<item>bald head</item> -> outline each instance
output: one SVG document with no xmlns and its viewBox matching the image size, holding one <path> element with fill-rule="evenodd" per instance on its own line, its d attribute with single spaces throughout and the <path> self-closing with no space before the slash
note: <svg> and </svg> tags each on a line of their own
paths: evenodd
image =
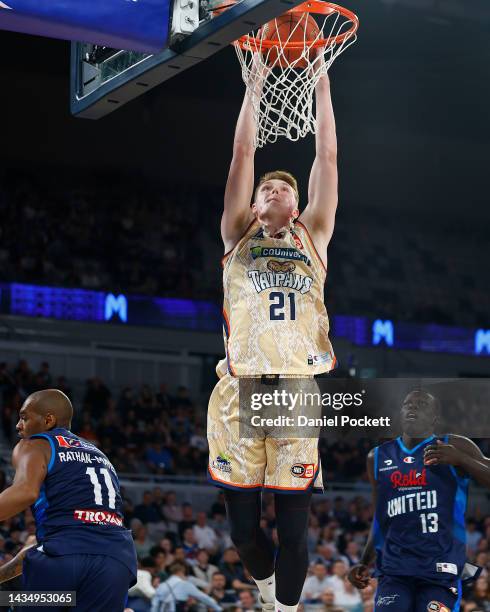
<svg viewBox="0 0 490 612">
<path fill-rule="evenodd" d="M 36 392 L 28 396 L 24 403 L 23 408 L 36 415 L 46 420 L 47 430 L 56 427 L 70 428 L 73 415 L 73 408 L 70 400 L 63 392 L 57 389 L 48 389 Z"/>
</svg>

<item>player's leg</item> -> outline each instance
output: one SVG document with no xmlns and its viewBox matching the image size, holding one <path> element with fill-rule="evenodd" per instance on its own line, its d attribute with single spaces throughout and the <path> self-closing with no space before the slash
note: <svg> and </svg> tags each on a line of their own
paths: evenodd
<svg viewBox="0 0 490 612">
<path fill-rule="evenodd" d="M 207 433 L 209 448 L 209 477 L 215 483 L 224 488 L 228 520 L 231 526 L 231 537 L 242 561 L 256 582 L 264 602 L 274 602 L 273 548 L 260 527 L 261 507 L 260 497 L 265 474 L 266 456 L 264 439 L 240 438 L 239 415 L 238 379 L 225 374 L 219 381 L 211 394 L 208 408 Z"/>
<path fill-rule="evenodd" d="M 212 393 L 209 402 L 207 420 L 207 434 L 209 449 L 208 475 L 211 481 L 219 486 L 236 490 L 261 491 L 264 481 L 266 458 L 264 443 L 263 439 L 249 438 L 240 438 L 239 390 L 239 379 L 226 375 L 219 380 Z"/>
<path fill-rule="evenodd" d="M 435 584 L 424 581 L 419 581 L 417 588 L 416 601 L 416 606 L 413 612 L 459 612 L 462 589 L 459 580 L 447 585 L 441 584 Z"/>
<path fill-rule="evenodd" d="M 375 605 L 374 612 L 387 612 L 390 610 L 396 610 L 396 612 L 415 612 L 415 598 L 416 590 L 414 586 L 414 581 L 411 577 L 397 576 L 380 576 L 378 580 L 378 584 L 375 596 Z M 403 563 L 403 559 L 400 559 L 400 563 Z"/>
<path fill-rule="evenodd" d="M 79 577 L 77 591 L 77 604 L 75 608 L 69 608 L 75 612 L 123 612 L 126 605 L 128 591 L 133 577 L 127 566 L 115 558 L 104 555 L 75 555 L 80 558 L 77 570 Z"/>
<path fill-rule="evenodd" d="M 45 553 L 35 548 L 28 551 L 24 560 L 22 578 L 24 591 L 76 591 L 77 587 L 77 574 L 76 570 L 77 564 L 76 555 L 58 556 L 50 556 Z M 57 607 L 44 606 L 35 608 L 41 612 L 56 612 L 63 608 Z M 14 609 L 24 612 L 32 611 L 32 607 L 21 607 Z M 69 610 L 75 610 L 72 606 Z"/>
<path fill-rule="evenodd" d="M 312 488 L 307 491 L 293 494 L 275 493 L 275 509 L 279 546 L 275 567 L 276 589 L 276 608 L 288 612 L 294 612 L 298 605 L 308 569 L 308 558 L 307 535 L 309 515 L 311 503 Z"/>
<path fill-rule="evenodd" d="M 76 591 L 76 607 L 66 608 L 73 612 L 123 612 L 132 576 L 128 568 L 117 559 L 103 555 L 92 555 L 78 554 L 58 556 L 50 556 L 35 549 L 27 553 L 23 566 L 23 585 L 25 590 L 34 591 Z M 59 611 L 61 607 L 39 607 L 38 611 L 53 612 Z M 18 608 L 24 612 L 32 608 Z"/>
<path fill-rule="evenodd" d="M 308 568 L 307 532 L 312 493 L 314 488 L 322 490 L 321 473 L 318 451 L 318 438 L 299 438 L 287 439 L 268 437 L 266 441 L 267 464 L 265 479 L 266 488 L 275 492 L 275 506 L 279 545 L 279 550 L 276 560 L 275 574 L 276 580 L 276 609 L 291 612 L 296 611 Z"/>
<path fill-rule="evenodd" d="M 256 582 L 264 602 L 271 604 L 274 600 L 274 548 L 272 542 L 268 539 L 260 526 L 261 510 L 261 492 L 256 492 L 225 490 L 225 500 L 228 519 L 231 529 L 231 539 L 236 547 L 242 562 Z"/>
</svg>

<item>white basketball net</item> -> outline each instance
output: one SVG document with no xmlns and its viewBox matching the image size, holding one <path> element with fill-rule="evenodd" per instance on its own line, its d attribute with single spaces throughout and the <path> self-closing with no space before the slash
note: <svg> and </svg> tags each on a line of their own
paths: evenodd
<svg viewBox="0 0 490 612">
<path fill-rule="evenodd" d="M 302 13 L 288 35 L 287 39 L 281 40 L 279 34 L 279 28 L 275 19 L 278 45 L 271 48 L 263 46 L 266 34 L 266 28 L 262 28 L 241 39 L 244 43 L 244 49 L 237 40 L 234 44 L 242 71 L 242 76 L 252 101 L 257 128 L 255 145 L 260 148 L 268 142 L 275 142 L 279 136 L 284 136 L 290 140 L 295 141 L 305 136 L 310 132 L 315 133 L 316 123 L 313 111 L 314 89 L 322 74 L 326 73 L 335 59 L 356 40 L 356 31 L 352 28 L 353 22 L 342 14 L 334 4 L 326 3 L 331 9 L 330 14 L 310 14 L 310 21 L 307 13 Z M 303 42 L 300 49 L 291 50 L 284 44 L 293 40 L 296 32 L 303 32 Z M 319 30 L 315 38 L 311 40 L 306 39 L 307 24 L 314 18 Z M 314 47 L 315 42 L 326 38 L 325 46 Z M 339 43 L 335 39 L 341 34 L 347 34 Z"/>
</svg>

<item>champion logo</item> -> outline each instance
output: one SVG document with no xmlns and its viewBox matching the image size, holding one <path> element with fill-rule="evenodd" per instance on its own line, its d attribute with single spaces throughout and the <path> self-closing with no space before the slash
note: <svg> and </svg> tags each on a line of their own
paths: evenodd
<svg viewBox="0 0 490 612">
<path fill-rule="evenodd" d="M 415 458 L 412 456 L 408 456 L 403 459 L 404 464 L 405 463 L 410 464 L 415 462 Z"/>
<path fill-rule="evenodd" d="M 410 470 L 408 474 L 404 474 L 399 470 L 391 474 L 390 478 L 393 488 L 409 487 L 416 486 L 426 486 L 428 485 L 426 477 L 426 469 L 424 468 L 421 473 L 420 473 L 415 470 Z"/>
</svg>

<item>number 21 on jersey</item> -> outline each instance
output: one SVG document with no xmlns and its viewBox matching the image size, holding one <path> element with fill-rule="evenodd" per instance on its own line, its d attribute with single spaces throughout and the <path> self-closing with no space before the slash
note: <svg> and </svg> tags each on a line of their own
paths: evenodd
<svg viewBox="0 0 490 612">
<path fill-rule="evenodd" d="M 288 306 L 286 306 L 286 295 L 282 292 L 274 291 L 269 294 L 270 306 L 270 320 L 285 320 L 287 313 L 289 320 L 295 320 L 296 316 L 295 294 L 292 292 L 287 294 Z"/>
</svg>

